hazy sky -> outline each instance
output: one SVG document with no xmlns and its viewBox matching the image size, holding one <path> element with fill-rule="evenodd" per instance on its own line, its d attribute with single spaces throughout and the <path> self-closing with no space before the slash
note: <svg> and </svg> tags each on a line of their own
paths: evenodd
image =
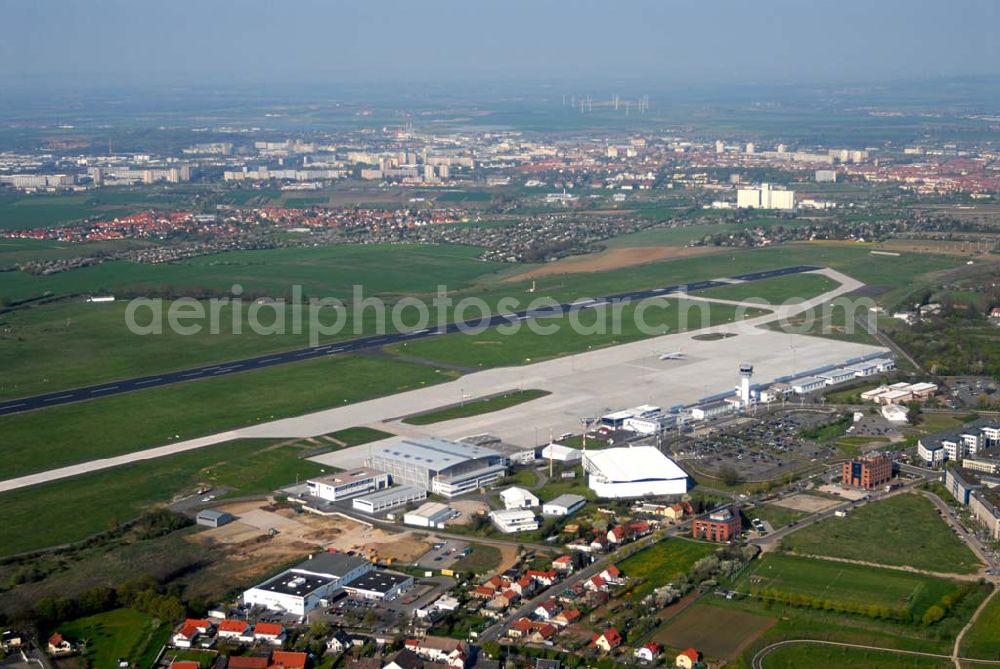
<svg viewBox="0 0 1000 669">
<path fill-rule="evenodd" d="M 236 0 L 0 0 L 0 82 L 29 84 L 42 78 L 102 83 L 139 83 L 439 81 L 480 79 L 649 78 L 666 83 L 813 82 L 923 78 L 964 74 L 1000 74 L 1000 0 L 635 0 L 503 0 Z"/>
</svg>

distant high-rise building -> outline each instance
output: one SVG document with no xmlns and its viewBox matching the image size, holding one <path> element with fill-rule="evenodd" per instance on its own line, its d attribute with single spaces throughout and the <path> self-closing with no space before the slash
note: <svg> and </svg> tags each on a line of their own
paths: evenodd
<svg viewBox="0 0 1000 669">
<path fill-rule="evenodd" d="M 755 153 L 755 147 L 754 143 L 751 142 L 746 144 L 746 154 L 750 154 L 751 155 Z"/>
<path fill-rule="evenodd" d="M 833 183 L 837 181 L 837 172 L 834 170 L 816 170 L 815 175 L 815 181 L 818 183 Z"/>
<path fill-rule="evenodd" d="M 717 140 L 715 143 L 715 152 L 718 154 L 722 154 L 725 150 L 725 146 L 723 141 Z"/>
<path fill-rule="evenodd" d="M 786 190 L 774 190 L 769 183 L 764 183 L 758 188 L 738 189 L 737 194 L 737 208 L 751 208 L 785 210 L 793 210 L 795 206 L 794 191 Z"/>
</svg>

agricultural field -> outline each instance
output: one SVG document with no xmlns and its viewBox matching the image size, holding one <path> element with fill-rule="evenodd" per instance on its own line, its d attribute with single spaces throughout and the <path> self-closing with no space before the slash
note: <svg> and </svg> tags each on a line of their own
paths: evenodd
<svg viewBox="0 0 1000 669">
<path fill-rule="evenodd" d="M 121 454 L 267 421 L 386 395 L 449 380 L 455 375 L 426 366 L 360 355 L 313 360 L 235 375 L 221 376 L 3 417 L 4 438 L 0 444 L 0 455 L 5 461 L 4 477 L 9 478 L 89 460 Z"/>
<path fill-rule="evenodd" d="M 1000 633 L 1000 596 L 994 595 L 991 601 L 981 613 L 979 617 L 963 638 L 961 649 L 961 656 L 966 657 L 990 660 L 1000 660 Z"/>
<path fill-rule="evenodd" d="M 681 538 L 670 538 L 655 543 L 623 560 L 616 565 L 626 576 L 635 581 L 644 581 L 631 589 L 631 598 L 637 602 L 657 588 L 667 584 L 685 574 L 699 560 L 715 553 L 718 547 L 712 544 L 697 542 Z"/>
<path fill-rule="evenodd" d="M 267 440 L 238 440 L 186 452 L 0 494 L 0 504 L 4 509 L 5 521 L 0 527 L 0 557 L 76 541 L 118 525 L 182 494 L 191 494 L 202 485 L 226 488 L 229 496 L 267 493 L 279 487 L 324 472 L 323 466 L 299 458 L 304 449 Z"/>
<path fill-rule="evenodd" d="M 548 395 L 548 391 L 533 389 L 528 389 L 508 393 L 503 395 L 472 401 L 462 404 L 411 416 L 404 418 L 402 422 L 413 425 L 426 425 L 498 411 L 518 405 Z"/>
<path fill-rule="evenodd" d="M 792 533 L 782 540 L 783 548 L 800 554 L 826 556 L 897 566 L 906 566 L 933 572 L 963 574 L 975 573 L 981 566 L 975 556 L 940 517 L 932 503 L 924 497 L 914 494 L 901 494 L 853 509 L 846 518 L 831 517 Z"/>
<path fill-rule="evenodd" d="M 833 609 L 837 604 L 858 607 L 883 607 L 893 611 L 904 611 L 918 616 L 945 596 L 959 590 L 955 582 L 912 573 L 817 559 L 774 554 L 766 554 L 760 558 L 737 585 L 737 589 L 742 592 L 758 593 L 773 592 L 800 598 L 806 601 L 830 602 Z"/>
<path fill-rule="evenodd" d="M 61 626 L 59 630 L 67 639 L 87 642 L 84 658 L 91 667 L 117 667 L 122 659 L 129 662 L 130 666 L 151 667 L 160 649 L 169 637 L 171 626 L 154 619 L 148 615 L 132 609 L 117 609 L 71 621 Z"/>
<path fill-rule="evenodd" d="M 706 656 L 714 659 L 731 660 L 736 658 L 744 647 L 762 634 L 774 624 L 774 618 L 733 609 L 722 608 L 703 604 L 696 604 L 670 620 L 653 634 L 652 640 L 668 647 L 679 648 L 695 647 Z"/>
</svg>

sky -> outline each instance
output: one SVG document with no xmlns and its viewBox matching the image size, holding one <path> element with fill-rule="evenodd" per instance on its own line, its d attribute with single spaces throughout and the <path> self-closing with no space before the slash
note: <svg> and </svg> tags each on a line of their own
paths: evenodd
<svg viewBox="0 0 1000 669">
<path fill-rule="evenodd" d="M 996 0 L 653 0 L 423 0 L 7 0 L 0 0 L 0 83 L 26 85 L 71 82 L 77 84 L 239 83 L 525 81 L 638 79 L 666 83 L 833 83 L 934 78 L 962 75 L 1000 75 L 1000 3 Z"/>
</svg>

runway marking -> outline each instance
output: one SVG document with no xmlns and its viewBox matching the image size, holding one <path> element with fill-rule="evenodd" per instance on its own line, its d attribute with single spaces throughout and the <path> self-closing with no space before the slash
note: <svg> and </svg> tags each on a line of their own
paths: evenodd
<svg viewBox="0 0 1000 669">
<path fill-rule="evenodd" d="M 143 380 L 144 381 L 139 381 L 134 385 L 142 385 L 156 382 L 162 380 L 162 377 L 156 377 L 158 378 Z"/>
<path fill-rule="evenodd" d="M 74 395 L 70 394 L 66 394 L 60 396 L 48 398 L 45 399 L 44 402 L 50 402 L 65 399 L 70 398 Z"/>
<path fill-rule="evenodd" d="M 119 388 L 119 385 L 109 387 L 96 389 L 90 391 L 91 394 L 95 394 L 105 392 L 111 391 Z"/>
<path fill-rule="evenodd" d="M 189 377 L 198 376 L 203 374 L 205 370 L 200 370 L 202 371 L 196 371 L 185 374 L 180 375 L 185 378 Z"/>
<path fill-rule="evenodd" d="M 0 406 L 0 411 L 11 409 L 19 407 L 24 406 L 27 404 L 23 402 L 15 404 L 9 405 L 8 405 L 1 407 Z"/>
<path fill-rule="evenodd" d="M 280 359 L 279 357 L 273 357 L 271 358 L 263 359 L 257 361 L 257 364 L 264 364 L 266 363 L 273 362 Z"/>
</svg>

